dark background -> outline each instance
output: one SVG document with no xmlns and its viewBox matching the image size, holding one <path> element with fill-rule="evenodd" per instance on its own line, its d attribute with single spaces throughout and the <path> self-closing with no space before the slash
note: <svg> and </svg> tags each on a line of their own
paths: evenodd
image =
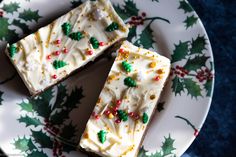
<svg viewBox="0 0 236 157">
<path fill-rule="evenodd" d="M 200 133 L 196 139 L 190 147 L 184 154 L 182 157 L 236 157 L 236 147 L 233 143 L 236 142 L 236 98 L 236 37 L 236 0 L 189 0 L 189 1 L 200 17 L 206 29 L 210 39 L 212 45 L 215 63 L 216 77 L 213 100 L 212 103 L 211 108 L 205 123 Z"/>
<path fill-rule="evenodd" d="M 196 139 L 190 147 L 185 153 L 182 157 L 236 157 L 236 147 L 233 142 L 236 142 L 236 81 L 236 9 L 236 0 L 189 0 L 190 3 L 195 10 L 197 12 L 203 23 L 210 39 L 213 50 L 214 59 L 215 67 L 215 80 L 216 78 L 212 104 L 207 118 L 205 123 L 200 133 Z"/>
</svg>

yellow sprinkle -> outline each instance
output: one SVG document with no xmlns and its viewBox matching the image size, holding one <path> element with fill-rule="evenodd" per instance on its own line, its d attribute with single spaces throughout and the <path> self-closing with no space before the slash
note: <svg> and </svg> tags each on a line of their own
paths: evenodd
<svg viewBox="0 0 236 157">
<path fill-rule="evenodd" d="M 111 112 L 108 116 L 109 119 L 113 119 L 114 117 L 114 116 Z"/>
<path fill-rule="evenodd" d="M 150 98 L 151 100 L 155 99 L 156 96 L 155 95 L 151 95 Z"/>
<path fill-rule="evenodd" d="M 156 62 L 151 62 L 149 65 L 150 68 L 155 68 L 156 66 Z"/>
<path fill-rule="evenodd" d="M 109 80 L 113 80 L 117 77 L 115 75 L 111 75 L 108 77 Z"/>
<path fill-rule="evenodd" d="M 158 69 L 157 72 L 159 74 L 163 74 L 164 72 L 164 70 L 162 69 Z"/>
<path fill-rule="evenodd" d="M 89 137 L 88 133 L 86 133 L 82 136 L 87 139 L 89 138 Z"/>
<path fill-rule="evenodd" d="M 100 98 L 98 98 L 97 102 L 98 104 L 102 102 L 102 99 Z"/>
</svg>

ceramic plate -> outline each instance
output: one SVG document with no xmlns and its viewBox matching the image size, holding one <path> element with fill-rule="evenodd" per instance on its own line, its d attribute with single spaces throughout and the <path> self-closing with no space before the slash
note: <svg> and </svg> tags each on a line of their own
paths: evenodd
<svg viewBox="0 0 236 157">
<path fill-rule="evenodd" d="M 88 156 L 76 151 L 76 147 L 86 122 L 89 117 L 113 61 L 111 57 L 105 57 L 99 61 L 74 75 L 65 81 L 34 98 L 27 98 L 27 91 L 19 77 L 4 55 L 3 50 L 6 45 L 6 41 L 15 41 L 42 26 L 50 22 L 54 19 L 80 4 L 81 0 L 54 0 L 53 2 L 48 0 L 3 0 L 0 5 L 0 46 L 1 50 L 0 59 L 0 146 L 3 151 L 10 156 L 47 157 L 47 156 L 64 157 L 76 157 Z M 112 0 L 116 10 L 125 21 L 133 26 L 130 30 L 128 40 L 137 45 L 152 50 L 156 50 L 171 59 L 172 63 L 172 72 L 161 98 L 156 112 L 139 153 L 139 157 L 153 157 L 180 156 L 190 145 L 198 134 L 206 118 L 210 105 L 212 97 L 212 90 L 214 82 L 214 73 L 213 58 L 210 43 L 205 30 L 199 18 L 187 1 L 183 0 Z"/>
</svg>

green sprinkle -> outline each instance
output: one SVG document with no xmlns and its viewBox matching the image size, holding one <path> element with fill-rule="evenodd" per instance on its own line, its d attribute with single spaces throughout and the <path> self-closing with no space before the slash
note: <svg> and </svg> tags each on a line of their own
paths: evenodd
<svg viewBox="0 0 236 157">
<path fill-rule="evenodd" d="M 102 130 L 97 133 L 99 140 L 102 144 L 106 141 L 106 136 L 107 132 L 103 130 Z"/>
<path fill-rule="evenodd" d="M 55 60 L 53 63 L 54 68 L 57 69 L 61 68 L 67 65 L 67 63 L 61 60 Z"/>
<path fill-rule="evenodd" d="M 144 112 L 142 118 L 142 122 L 145 124 L 148 122 L 149 118 L 147 114 L 147 113 Z"/>
<path fill-rule="evenodd" d="M 130 77 L 126 77 L 124 80 L 124 84 L 129 87 L 136 87 L 137 85 L 136 81 L 134 80 Z"/>
<path fill-rule="evenodd" d="M 65 23 L 63 23 L 62 26 L 61 26 L 64 33 L 64 34 L 68 36 L 70 34 L 71 30 L 71 24 L 67 22 Z"/>
<path fill-rule="evenodd" d="M 16 44 L 11 44 L 8 49 L 9 53 L 9 55 L 11 58 L 14 57 L 15 53 L 16 55 L 17 49 Z"/>
<path fill-rule="evenodd" d="M 129 62 L 123 61 L 122 64 L 122 66 L 126 72 L 131 72 L 132 71 L 132 67 L 131 64 L 127 63 Z"/>
<path fill-rule="evenodd" d="M 123 121 L 127 121 L 128 119 L 128 115 L 125 111 L 121 110 L 119 110 L 117 111 L 119 119 Z"/>
<path fill-rule="evenodd" d="M 84 37 L 82 33 L 80 32 L 74 32 L 69 35 L 69 36 L 71 39 L 79 41 L 80 40 Z"/>
<path fill-rule="evenodd" d="M 91 43 L 94 49 L 98 49 L 99 47 L 99 42 L 95 37 L 91 37 L 90 39 L 90 43 Z"/>
<path fill-rule="evenodd" d="M 118 23 L 114 22 L 113 22 L 108 26 L 107 27 L 105 30 L 108 32 L 111 32 L 115 30 L 118 30 L 119 28 L 119 27 Z"/>
</svg>

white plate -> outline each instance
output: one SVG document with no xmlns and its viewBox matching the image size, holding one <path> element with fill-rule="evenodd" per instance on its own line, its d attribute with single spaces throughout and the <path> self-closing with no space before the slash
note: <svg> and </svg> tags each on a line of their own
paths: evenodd
<svg viewBox="0 0 236 157">
<path fill-rule="evenodd" d="M 122 1 L 112 0 L 117 11 L 126 22 L 131 22 L 134 26 L 130 31 L 129 40 L 136 44 L 149 49 L 155 50 L 172 59 L 172 74 L 166 86 L 155 115 L 144 141 L 139 157 L 149 157 L 180 156 L 188 148 L 203 125 L 209 109 L 212 97 L 212 90 L 214 82 L 214 73 L 213 58 L 210 43 L 204 28 L 197 15 L 186 1 L 182 0 L 130 0 Z M 2 52 L 0 55 L 0 147 L 6 154 L 11 155 L 35 157 L 58 156 L 76 157 L 81 156 L 86 156 L 76 151 L 75 147 L 77 144 L 86 122 L 92 110 L 110 67 L 113 59 L 105 58 L 68 79 L 60 85 L 56 86 L 33 99 L 26 98 L 26 90 L 19 76 L 15 75 L 14 70 Z M 17 40 L 17 36 L 21 37 L 29 33 L 30 30 L 35 30 L 62 14 L 70 10 L 73 4 L 78 4 L 80 1 L 58 0 L 51 1 L 47 0 L 4 0 L 0 5 L 0 27 L 0 40 Z M 4 49 L 6 42 L 0 42 L 0 51 Z"/>
</svg>

